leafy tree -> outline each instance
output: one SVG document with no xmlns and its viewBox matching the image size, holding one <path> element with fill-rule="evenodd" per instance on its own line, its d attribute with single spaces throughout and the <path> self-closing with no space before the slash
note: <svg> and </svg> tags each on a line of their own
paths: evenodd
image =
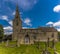
<svg viewBox="0 0 60 54">
<path fill-rule="evenodd" d="M 58 39 L 60 42 L 60 32 L 58 32 Z"/>
<path fill-rule="evenodd" d="M 4 34 L 3 26 L 1 24 L 0 26 L 0 40 L 3 38 Z"/>
</svg>

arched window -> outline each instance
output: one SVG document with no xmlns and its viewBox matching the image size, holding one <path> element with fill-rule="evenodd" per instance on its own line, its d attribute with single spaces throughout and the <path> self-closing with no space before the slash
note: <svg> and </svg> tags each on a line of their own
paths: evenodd
<svg viewBox="0 0 60 54">
<path fill-rule="evenodd" d="M 25 36 L 25 44 L 29 44 L 30 42 L 30 38 L 28 34 L 26 35 Z"/>
</svg>

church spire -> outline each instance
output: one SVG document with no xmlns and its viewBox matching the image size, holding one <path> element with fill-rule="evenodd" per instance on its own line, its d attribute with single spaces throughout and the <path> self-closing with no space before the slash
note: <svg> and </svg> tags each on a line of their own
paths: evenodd
<svg viewBox="0 0 60 54">
<path fill-rule="evenodd" d="M 16 9 L 15 14 L 15 18 L 20 18 L 20 16 L 18 4 L 18 0 L 16 2 Z"/>
<path fill-rule="evenodd" d="M 20 18 L 19 10 L 18 5 L 17 3 L 16 7 L 16 11 L 15 16 L 16 18 Z"/>
<path fill-rule="evenodd" d="M 19 11 L 18 4 L 16 4 L 16 8 L 15 15 L 14 21 L 15 19 L 14 23 L 15 21 L 17 26 L 19 23 L 21 28 L 22 26 L 22 22 Z"/>
</svg>

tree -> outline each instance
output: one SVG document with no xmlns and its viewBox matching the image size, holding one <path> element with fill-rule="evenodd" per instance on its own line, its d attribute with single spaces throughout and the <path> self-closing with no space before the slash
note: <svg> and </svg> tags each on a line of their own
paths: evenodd
<svg viewBox="0 0 60 54">
<path fill-rule="evenodd" d="M 60 42 L 60 32 L 58 32 L 58 39 Z"/>
<path fill-rule="evenodd" d="M 0 25 L 0 39 L 1 41 L 4 35 L 4 32 L 3 27 L 4 26 Z"/>
</svg>

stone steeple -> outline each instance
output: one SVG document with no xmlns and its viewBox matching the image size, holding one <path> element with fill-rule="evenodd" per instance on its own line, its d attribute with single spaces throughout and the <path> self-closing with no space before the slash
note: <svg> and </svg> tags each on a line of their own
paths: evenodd
<svg viewBox="0 0 60 54">
<path fill-rule="evenodd" d="M 19 12 L 18 5 L 16 5 L 16 10 L 15 17 L 19 16 Z"/>
<path fill-rule="evenodd" d="M 12 35 L 13 40 L 17 40 L 18 36 L 18 34 L 22 28 L 22 22 L 20 16 L 18 5 L 16 5 L 16 12 L 15 10 L 16 14 L 15 12 L 15 17 L 13 21 L 13 37 Z"/>
<path fill-rule="evenodd" d="M 16 5 L 15 17 L 15 18 L 19 18 L 19 20 L 21 20 L 20 16 L 19 9 L 18 5 Z"/>
<path fill-rule="evenodd" d="M 16 5 L 15 17 L 15 20 L 18 25 L 17 26 L 22 27 L 22 22 L 19 11 L 18 5 Z M 20 25 L 21 26 L 19 26 L 19 25 Z"/>
</svg>

